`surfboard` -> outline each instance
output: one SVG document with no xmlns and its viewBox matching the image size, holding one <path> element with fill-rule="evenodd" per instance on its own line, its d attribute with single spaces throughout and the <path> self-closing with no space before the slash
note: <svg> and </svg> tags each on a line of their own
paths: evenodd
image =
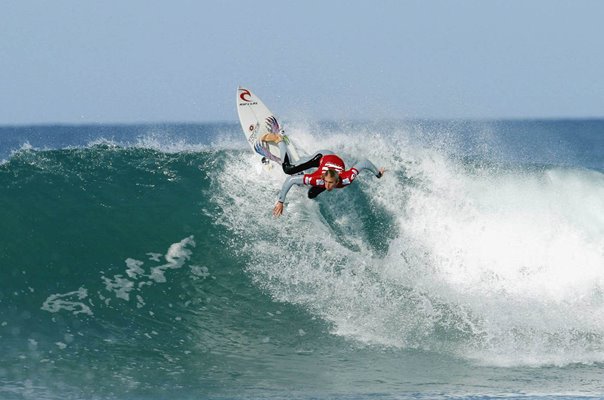
<svg viewBox="0 0 604 400">
<path fill-rule="evenodd" d="M 262 142 L 259 138 L 270 131 L 270 122 L 271 118 L 276 118 L 273 114 L 258 97 L 247 88 L 239 87 L 237 90 L 237 107 L 240 123 L 246 139 L 253 151 L 262 157 L 263 161 L 269 160 L 281 165 L 280 151 L 277 144 L 270 142 Z M 290 162 L 295 162 L 299 160 L 299 156 L 298 151 L 291 140 L 286 139 L 286 144 L 291 158 Z"/>
</svg>

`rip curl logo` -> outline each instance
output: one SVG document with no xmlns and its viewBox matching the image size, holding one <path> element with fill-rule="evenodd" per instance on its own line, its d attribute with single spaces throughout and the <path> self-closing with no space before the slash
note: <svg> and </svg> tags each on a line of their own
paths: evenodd
<svg viewBox="0 0 604 400">
<path fill-rule="evenodd" d="M 242 89 L 242 91 L 239 96 L 241 100 L 247 102 L 251 102 L 251 99 L 245 97 L 247 96 L 251 96 L 251 95 L 250 91 L 246 89 Z"/>
</svg>

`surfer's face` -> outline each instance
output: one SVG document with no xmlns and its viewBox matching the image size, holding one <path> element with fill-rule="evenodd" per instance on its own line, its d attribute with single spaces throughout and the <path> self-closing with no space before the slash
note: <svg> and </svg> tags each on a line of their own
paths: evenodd
<svg viewBox="0 0 604 400">
<path fill-rule="evenodd" d="M 326 174 L 323 178 L 325 187 L 326 190 L 329 191 L 333 190 L 336 186 L 338 181 L 338 177 L 334 177 Z"/>
</svg>

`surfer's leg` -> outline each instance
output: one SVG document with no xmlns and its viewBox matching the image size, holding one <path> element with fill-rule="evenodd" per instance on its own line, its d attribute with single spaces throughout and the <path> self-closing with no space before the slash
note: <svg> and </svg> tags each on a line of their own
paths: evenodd
<svg viewBox="0 0 604 400">
<path fill-rule="evenodd" d="M 279 141 L 278 145 L 280 152 L 280 157 L 282 161 L 282 164 L 289 163 L 290 156 L 285 141 Z"/>
<path fill-rule="evenodd" d="M 331 150 L 319 150 L 308 158 L 300 160 L 297 165 L 291 165 L 289 162 L 289 158 L 285 159 L 282 165 L 283 169 L 285 173 L 290 175 L 298 173 L 306 170 L 312 168 L 316 168 L 319 166 L 321 158 L 325 155 L 334 154 Z"/>
<path fill-rule="evenodd" d="M 323 155 L 332 154 L 334 153 L 329 150 L 321 150 L 308 157 L 304 159 L 300 159 L 296 165 L 293 165 L 290 163 L 291 155 L 290 155 L 285 141 L 282 141 L 277 144 L 280 150 L 280 157 L 282 161 L 282 167 L 284 172 L 289 175 L 295 174 L 306 170 L 312 168 L 317 168 Z"/>
<path fill-rule="evenodd" d="M 315 168 L 319 166 L 323 153 L 317 152 L 308 158 L 300 161 L 300 163 L 296 165 L 289 164 L 289 157 L 285 158 L 282 167 L 285 173 L 290 175 L 298 173 L 306 170 L 311 168 Z"/>
<path fill-rule="evenodd" d="M 317 186 L 312 186 L 308 191 L 308 198 L 312 199 L 316 197 L 325 190 L 327 190 L 323 187 Z"/>
<path fill-rule="evenodd" d="M 280 157 L 282 161 L 282 165 L 283 171 L 287 174 L 291 175 L 301 171 L 297 171 L 297 166 L 290 164 L 290 155 L 286 145 L 285 141 L 280 141 L 278 145 L 280 152 Z"/>
</svg>

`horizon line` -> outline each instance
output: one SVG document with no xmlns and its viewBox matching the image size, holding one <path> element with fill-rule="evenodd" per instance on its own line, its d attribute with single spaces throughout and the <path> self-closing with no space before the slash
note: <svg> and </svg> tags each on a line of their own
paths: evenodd
<svg viewBox="0 0 604 400">
<path fill-rule="evenodd" d="M 442 117 L 435 118 L 429 117 L 386 118 L 377 120 L 365 119 L 352 119 L 348 120 L 336 119 L 319 119 L 309 122 L 318 123 L 369 123 L 392 122 L 423 122 L 427 121 L 434 122 L 527 122 L 532 121 L 536 122 L 541 121 L 545 122 L 564 121 L 604 121 L 604 116 L 584 117 L 479 117 L 450 117 L 452 118 Z M 0 128 L 52 127 L 106 126 L 150 126 L 187 125 L 238 125 L 239 121 L 234 119 L 227 121 L 223 120 L 205 121 L 143 121 L 121 122 L 114 121 L 108 122 L 36 122 L 0 123 Z M 282 118 L 287 121 L 287 118 Z"/>
</svg>

